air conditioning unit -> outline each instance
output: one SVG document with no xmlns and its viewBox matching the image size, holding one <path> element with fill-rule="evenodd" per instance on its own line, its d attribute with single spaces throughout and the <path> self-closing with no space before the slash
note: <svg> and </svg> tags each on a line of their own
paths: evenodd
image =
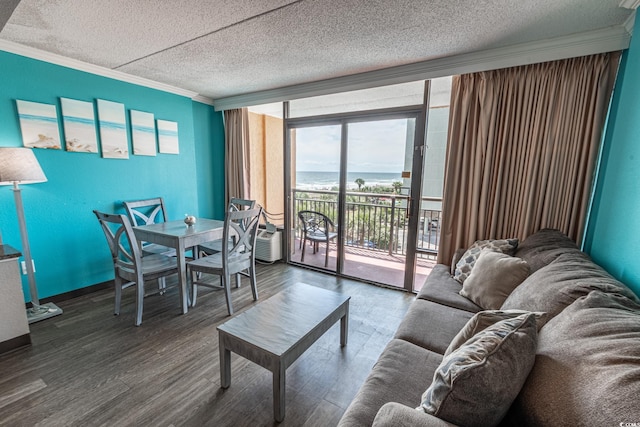
<svg viewBox="0 0 640 427">
<path fill-rule="evenodd" d="M 256 259 L 267 262 L 273 262 L 282 259 L 282 231 L 269 232 L 268 230 L 260 230 L 256 238 L 256 242 L 255 253 Z"/>
</svg>

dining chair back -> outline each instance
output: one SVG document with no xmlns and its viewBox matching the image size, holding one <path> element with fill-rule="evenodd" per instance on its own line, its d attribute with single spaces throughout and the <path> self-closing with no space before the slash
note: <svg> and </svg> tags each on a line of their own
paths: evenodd
<svg viewBox="0 0 640 427">
<path fill-rule="evenodd" d="M 258 207 L 253 209 L 228 211 L 225 218 L 223 236 L 223 242 L 232 242 L 222 246 L 221 251 L 205 257 L 189 262 L 187 266 L 191 282 L 191 303 L 194 307 L 196 303 L 198 286 L 202 286 L 219 289 L 224 289 L 229 316 L 233 313 L 230 282 L 232 275 L 240 274 L 249 278 L 254 301 L 258 298 L 255 268 L 255 246 L 258 226 L 263 208 Z M 206 280 L 205 274 L 210 274 L 220 276 L 220 284 L 213 284 Z"/>
<path fill-rule="evenodd" d="M 129 217 L 133 225 L 135 226 L 152 224 L 166 221 L 166 211 L 164 202 L 162 197 L 153 198 L 140 200 L 128 201 L 123 202 Z"/>
<path fill-rule="evenodd" d="M 175 258 L 160 254 L 147 255 L 143 257 L 138 243 L 129 220 L 126 215 L 104 213 L 94 210 L 96 216 L 106 237 L 113 263 L 115 288 L 115 303 L 114 314 L 119 315 L 123 289 L 136 285 L 136 310 L 135 325 L 139 326 L 142 322 L 143 300 L 145 296 L 165 291 L 163 286 L 151 292 L 145 293 L 145 281 L 156 280 L 177 273 L 177 264 Z"/>
<path fill-rule="evenodd" d="M 162 197 L 158 197 L 148 199 L 129 201 L 124 201 L 123 204 L 126 210 L 128 216 L 133 226 L 139 226 L 153 224 L 161 222 L 166 222 L 167 219 L 165 205 Z M 170 256 L 175 256 L 175 249 L 165 246 L 157 244 L 145 242 L 138 242 L 140 243 L 143 254 L 162 254 Z"/>
<path fill-rule="evenodd" d="M 237 198 L 231 198 L 228 209 L 230 211 L 234 211 L 232 210 L 238 211 L 242 210 L 253 209 L 256 204 L 256 200 Z"/>
<path fill-rule="evenodd" d="M 240 198 L 231 198 L 228 208 L 228 212 L 240 211 L 255 208 L 256 202 L 255 200 L 244 199 Z M 218 239 L 201 245 L 199 245 L 199 256 L 205 256 L 220 252 L 222 251 L 222 239 Z M 231 239 L 228 244 L 233 246 L 233 240 L 236 236 L 231 236 Z"/>
<path fill-rule="evenodd" d="M 298 211 L 298 217 L 302 226 L 302 245 L 301 262 L 304 262 L 306 241 L 312 242 L 314 253 L 318 250 L 319 243 L 326 243 L 325 265 L 325 269 L 328 265 L 329 249 L 330 242 L 337 237 L 337 232 L 335 232 L 335 226 L 329 217 L 322 213 L 308 210 Z"/>
</svg>

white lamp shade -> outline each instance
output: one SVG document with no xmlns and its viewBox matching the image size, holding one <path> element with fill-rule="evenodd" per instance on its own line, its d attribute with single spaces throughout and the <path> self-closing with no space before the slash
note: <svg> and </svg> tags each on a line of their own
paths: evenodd
<svg viewBox="0 0 640 427">
<path fill-rule="evenodd" d="M 0 147 L 0 185 L 12 185 L 15 183 L 23 183 L 21 184 L 46 182 L 47 179 L 36 158 L 33 153 L 32 149 L 20 147 Z"/>
</svg>

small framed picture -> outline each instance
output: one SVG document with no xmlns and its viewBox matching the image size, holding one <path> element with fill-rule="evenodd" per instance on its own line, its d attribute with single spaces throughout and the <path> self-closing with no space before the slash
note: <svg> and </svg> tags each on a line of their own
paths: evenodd
<svg viewBox="0 0 640 427">
<path fill-rule="evenodd" d="M 61 98 L 63 124 L 66 150 L 73 152 L 77 152 L 98 153 L 98 145 L 96 133 L 94 109 L 93 103 L 65 98 Z"/>
<path fill-rule="evenodd" d="M 156 156 L 156 137 L 154 115 L 150 113 L 132 110 L 130 112 L 132 134 L 133 152 L 134 155 Z"/>
<path fill-rule="evenodd" d="M 159 149 L 160 153 L 173 154 L 179 154 L 178 123 L 173 121 L 157 120 L 158 135 L 159 143 Z"/>
<path fill-rule="evenodd" d="M 104 158 L 129 159 L 128 139 L 126 127 L 126 118 L 124 104 L 99 99 L 97 100 L 102 156 Z"/>
<path fill-rule="evenodd" d="M 60 135 L 57 115 L 56 106 L 51 104 L 46 104 L 20 100 L 16 100 L 17 108 L 24 147 L 32 148 L 61 149 Z"/>
</svg>

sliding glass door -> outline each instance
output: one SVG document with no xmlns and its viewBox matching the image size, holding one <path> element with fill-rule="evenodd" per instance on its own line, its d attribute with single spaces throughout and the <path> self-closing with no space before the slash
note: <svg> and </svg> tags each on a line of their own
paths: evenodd
<svg viewBox="0 0 640 427">
<path fill-rule="evenodd" d="M 289 256 L 292 262 L 300 263 L 311 267 L 337 271 L 337 228 L 341 221 L 338 205 L 340 178 L 341 126 L 328 124 L 308 127 L 292 128 L 288 130 L 290 151 L 290 185 L 289 198 L 293 236 L 290 240 Z M 321 231 L 308 229 L 305 242 L 305 214 L 308 210 L 327 217 L 330 222 L 326 241 L 321 241 Z M 322 224 L 306 224 L 308 228 Z M 310 219 L 317 222 L 314 216 Z"/>
<path fill-rule="evenodd" d="M 416 265 L 416 240 L 418 225 L 418 209 L 411 194 L 420 194 L 422 167 L 421 155 L 424 142 L 424 107 L 412 107 L 291 119 L 286 120 L 287 196 L 288 227 L 291 232 L 288 261 L 358 279 L 412 290 Z M 333 226 L 313 230 L 313 226 L 305 223 L 303 211 L 316 212 L 311 221 L 319 222 L 325 215 Z"/>
<path fill-rule="evenodd" d="M 410 191 L 411 185 L 413 148 L 415 133 L 415 118 L 398 118 L 347 123 L 346 160 L 344 260 L 342 271 L 345 275 L 397 287 L 404 288 L 406 264 Z"/>
</svg>

